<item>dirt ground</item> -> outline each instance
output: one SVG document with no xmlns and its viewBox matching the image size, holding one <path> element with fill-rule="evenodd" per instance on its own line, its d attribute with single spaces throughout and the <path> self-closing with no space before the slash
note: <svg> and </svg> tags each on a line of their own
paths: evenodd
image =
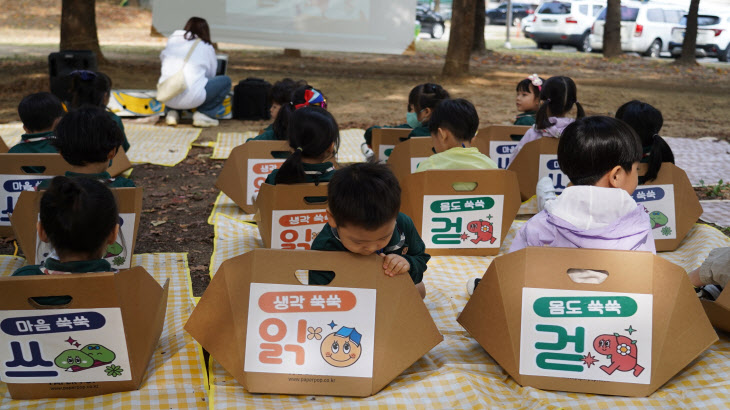
<svg viewBox="0 0 730 410">
<path fill-rule="evenodd" d="M 730 139 L 730 131 L 725 123 L 730 83 L 726 68 L 698 66 L 689 69 L 679 68 L 666 59 L 656 61 L 631 57 L 607 60 L 595 55 L 500 50 L 472 59 L 469 76 L 457 80 L 440 77 L 445 50 L 426 41 L 418 41 L 416 53 L 396 56 L 373 54 L 303 52 L 303 58 L 284 57 L 279 49 L 220 44 L 219 51 L 229 55 L 229 75 L 235 83 L 248 77 L 264 78 L 272 83 L 284 77 L 304 79 L 325 93 L 331 110 L 342 128 L 363 128 L 377 124 L 397 124 L 405 121 L 407 94 L 414 85 L 425 82 L 438 82 L 453 96 L 467 98 L 477 107 L 482 125 L 511 122 L 515 117 L 514 90 L 517 82 L 534 72 L 545 78 L 555 75 L 569 75 L 578 84 L 578 98 L 588 114 L 612 115 L 621 104 L 632 99 L 640 99 L 660 108 L 665 120 L 662 135 L 695 138 L 706 136 Z M 149 165 L 135 166 L 132 178 L 138 186 L 145 188 L 143 214 L 135 252 L 188 252 L 195 294 L 200 296 L 208 281 L 207 272 L 213 245 L 213 229 L 206 221 L 218 192 L 213 184 L 224 162 L 209 158 L 213 148 L 192 148 L 184 162 L 173 168 Z M 0 18 L 0 122 L 18 121 L 16 107 L 23 95 L 49 89 L 47 54 L 57 49 L 61 2 L 49 0 L 25 1 L 0 0 L 0 8 L 6 10 Z M 164 39 L 150 37 L 151 12 L 115 6 L 119 1 L 97 0 L 97 16 L 102 49 L 109 63 L 99 67 L 113 79 L 115 89 L 153 89 L 159 74 L 159 53 L 164 46 Z M 203 130 L 199 141 L 215 140 L 217 133 L 261 129 L 267 122 L 222 121 L 220 128 Z M 14 249 L 11 240 L 0 240 L 0 254 L 12 254 Z M 165 223 L 153 226 L 152 221 Z"/>
</svg>

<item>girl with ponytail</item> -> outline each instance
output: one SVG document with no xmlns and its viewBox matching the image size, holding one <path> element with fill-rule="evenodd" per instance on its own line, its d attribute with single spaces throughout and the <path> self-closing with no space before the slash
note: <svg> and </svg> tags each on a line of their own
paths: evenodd
<svg viewBox="0 0 730 410">
<path fill-rule="evenodd" d="M 316 106 L 327 109 L 327 101 L 323 94 L 309 85 L 303 85 L 293 90 L 289 100 L 285 103 L 281 105 L 271 126 L 271 132 L 266 132 L 250 140 L 286 140 L 288 135 L 288 130 L 293 113 L 300 108 L 311 106 Z"/>
</svg>

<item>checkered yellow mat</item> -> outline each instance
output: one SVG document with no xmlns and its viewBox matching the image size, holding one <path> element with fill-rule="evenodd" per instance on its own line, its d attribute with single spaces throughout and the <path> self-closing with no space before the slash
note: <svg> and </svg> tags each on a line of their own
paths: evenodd
<svg viewBox="0 0 730 410">
<path fill-rule="evenodd" d="M 445 340 L 403 373 L 381 392 L 369 398 L 322 397 L 248 394 L 212 357 L 209 364 L 211 409 L 257 408 L 308 409 L 439 408 L 537 408 L 541 409 L 648 408 L 692 408 L 725 409 L 730 399 L 730 339 L 727 334 L 720 334 L 720 341 L 649 398 L 629 398 L 546 391 L 520 386 L 502 369 L 455 320 L 468 300 L 465 285 L 469 278 L 482 276 L 494 257 L 432 257 L 424 278 L 428 293 L 425 302 Z M 219 214 L 216 221 L 215 253 L 211 261 L 211 273 L 226 259 L 262 246 L 257 227 Z M 709 226 L 696 224 L 678 250 L 660 255 L 689 271 L 699 266 L 712 248 L 730 246 L 730 240 L 717 230 Z M 503 243 L 501 254 L 510 248 L 515 232 L 526 222 L 515 221 Z"/>
<path fill-rule="evenodd" d="M 251 222 L 254 221 L 254 214 L 247 214 L 226 195 L 221 191 L 216 199 L 212 212 L 207 220 L 208 224 L 214 225 L 216 215 L 221 214 L 238 220 Z"/>
<path fill-rule="evenodd" d="M 526 201 L 522 203 L 518 211 L 518 215 L 533 215 L 538 213 L 538 204 L 536 196 L 533 196 Z"/>
<path fill-rule="evenodd" d="M 182 253 L 135 254 L 133 264 L 143 266 L 160 284 L 170 277 L 168 303 L 164 328 L 157 347 L 140 390 L 79 399 L 46 399 L 27 401 L 13 400 L 9 398 L 5 384 L 0 383 L 0 409 L 78 409 L 89 410 L 103 408 L 136 409 L 202 409 L 208 408 L 207 397 L 208 380 L 200 348 L 188 334 L 182 329 L 193 308 L 192 293 L 189 284 L 190 273 L 188 268 L 187 255 Z M 0 255 L 0 275 L 5 276 L 9 275 L 25 261 L 21 258 Z"/>
<path fill-rule="evenodd" d="M 214 148 L 213 154 L 211 155 L 211 159 L 227 159 L 234 148 L 244 143 L 249 139 L 257 136 L 259 134 L 253 130 L 240 133 L 218 133 Z"/>
<path fill-rule="evenodd" d="M 8 147 L 11 147 L 16 144 L 20 141 L 20 137 L 24 132 L 23 128 L 22 123 L 18 122 L 11 122 L 13 123 L 0 124 L 0 135 Z"/>
<path fill-rule="evenodd" d="M 130 150 L 127 154 L 131 163 L 148 163 L 165 166 L 174 166 L 185 159 L 193 143 L 201 133 L 201 129 L 180 126 L 174 127 L 133 124 L 125 124 L 125 131 L 130 144 Z"/>
</svg>

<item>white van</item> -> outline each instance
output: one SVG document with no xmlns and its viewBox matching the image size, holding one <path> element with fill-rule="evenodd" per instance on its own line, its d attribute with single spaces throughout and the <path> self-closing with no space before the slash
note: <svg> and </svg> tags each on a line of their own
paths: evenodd
<svg viewBox="0 0 730 410">
<path fill-rule="evenodd" d="M 577 0 L 573 1 L 547 1 L 539 7 L 533 17 L 527 17 L 529 28 L 524 34 L 536 42 L 539 49 L 551 49 L 554 45 L 558 44 L 575 46 L 579 51 L 591 52 L 589 38 L 591 26 L 596 17 L 606 4 L 606 0 Z"/>
<path fill-rule="evenodd" d="M 700 13 L 698 16 L 698 30 L 696 40 L 696 56 L 701 57 L 717 57 L 720 62 L 728 62 L 730 58 L 730 12 L 723 12 L 721 13 Z M 682 47 L 685 35 L 686 23 L 686 16 L 684 16 L 680 22 L 681 27 L 674 28 L 672 32 L 672 40 L 669 44 L 670 51 L 675 58 L 681 55 Z"/>
<path fill-rule="evenodd" d="M 621 1 L 621 45 L 623 51 L 636 52 L 655 58 L 659 57 L 662 51 L 669 51 L 668 47 L 672 34 L 672 29 L 678 25 L 682 17 L 686 13 L 686 9 L 681 6 L 651 1 L 646 2 L 630 1 Z M 604 9 L 597 18 L 593 26 L 590 38 L 591 47 L 596 50 L 603 50 L 603 38 L 606 10 Z"/>
</svg>

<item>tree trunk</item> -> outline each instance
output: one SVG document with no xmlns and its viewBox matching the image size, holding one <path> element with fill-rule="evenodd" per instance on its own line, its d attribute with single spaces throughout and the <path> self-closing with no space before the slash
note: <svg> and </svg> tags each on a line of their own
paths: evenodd
<svg viewBox="0 0 730 410">
<path fill-rule="evenodd" d="M 435 0 L 433 4 L 433 10 L 437 12 L 439 12 L 440 8 L 440 0 Z"/>
<path fill-rule="evenodd" d="M 443 76 L 458 76 L 467 74 L 469 70 L 469 65 L 474 33 L 474 26 L 475 18 L 474 13 L 476 8 L 475 3 L 476 0 L 454 0 L 452 6 L 452 17 L 451 22 L 450 35 L 445 62 L 442 72 Z"/>
<path fill-rule="evenodd" d="M 606 14 L 603 37 L 603 56 L 608 58 L 618 56 L 622 54 L 621 41 L 621 7 L 620 0 L 607 0 Z"/>
<path fill-rule="evenodd" d="M 98 39 L 95 12 L 95 0 L 62 0 L 61 32 L 60 33 L 60 50 L 90 50 L 96 53 L 97 63 L 105 63 L 106 61 L 100 48 Z"/>
<path fill-rule="evenodd" d="M 687 22 L 681 55 L 677 60 L 677 64 L 688 65 L 696 65 L 696 41 L 698 26 L 698 12 L 700 0 L 691 0 L 689 10 L 687 17 Z"/>
<path fill-rule="evenodd" d="M 479 55 L 485 55 L 487 51 L 485 40 L 485 6 L 486 0 L 475 0 L 474 32 L 472 48 L 472 53 Z"/>
</svg>

